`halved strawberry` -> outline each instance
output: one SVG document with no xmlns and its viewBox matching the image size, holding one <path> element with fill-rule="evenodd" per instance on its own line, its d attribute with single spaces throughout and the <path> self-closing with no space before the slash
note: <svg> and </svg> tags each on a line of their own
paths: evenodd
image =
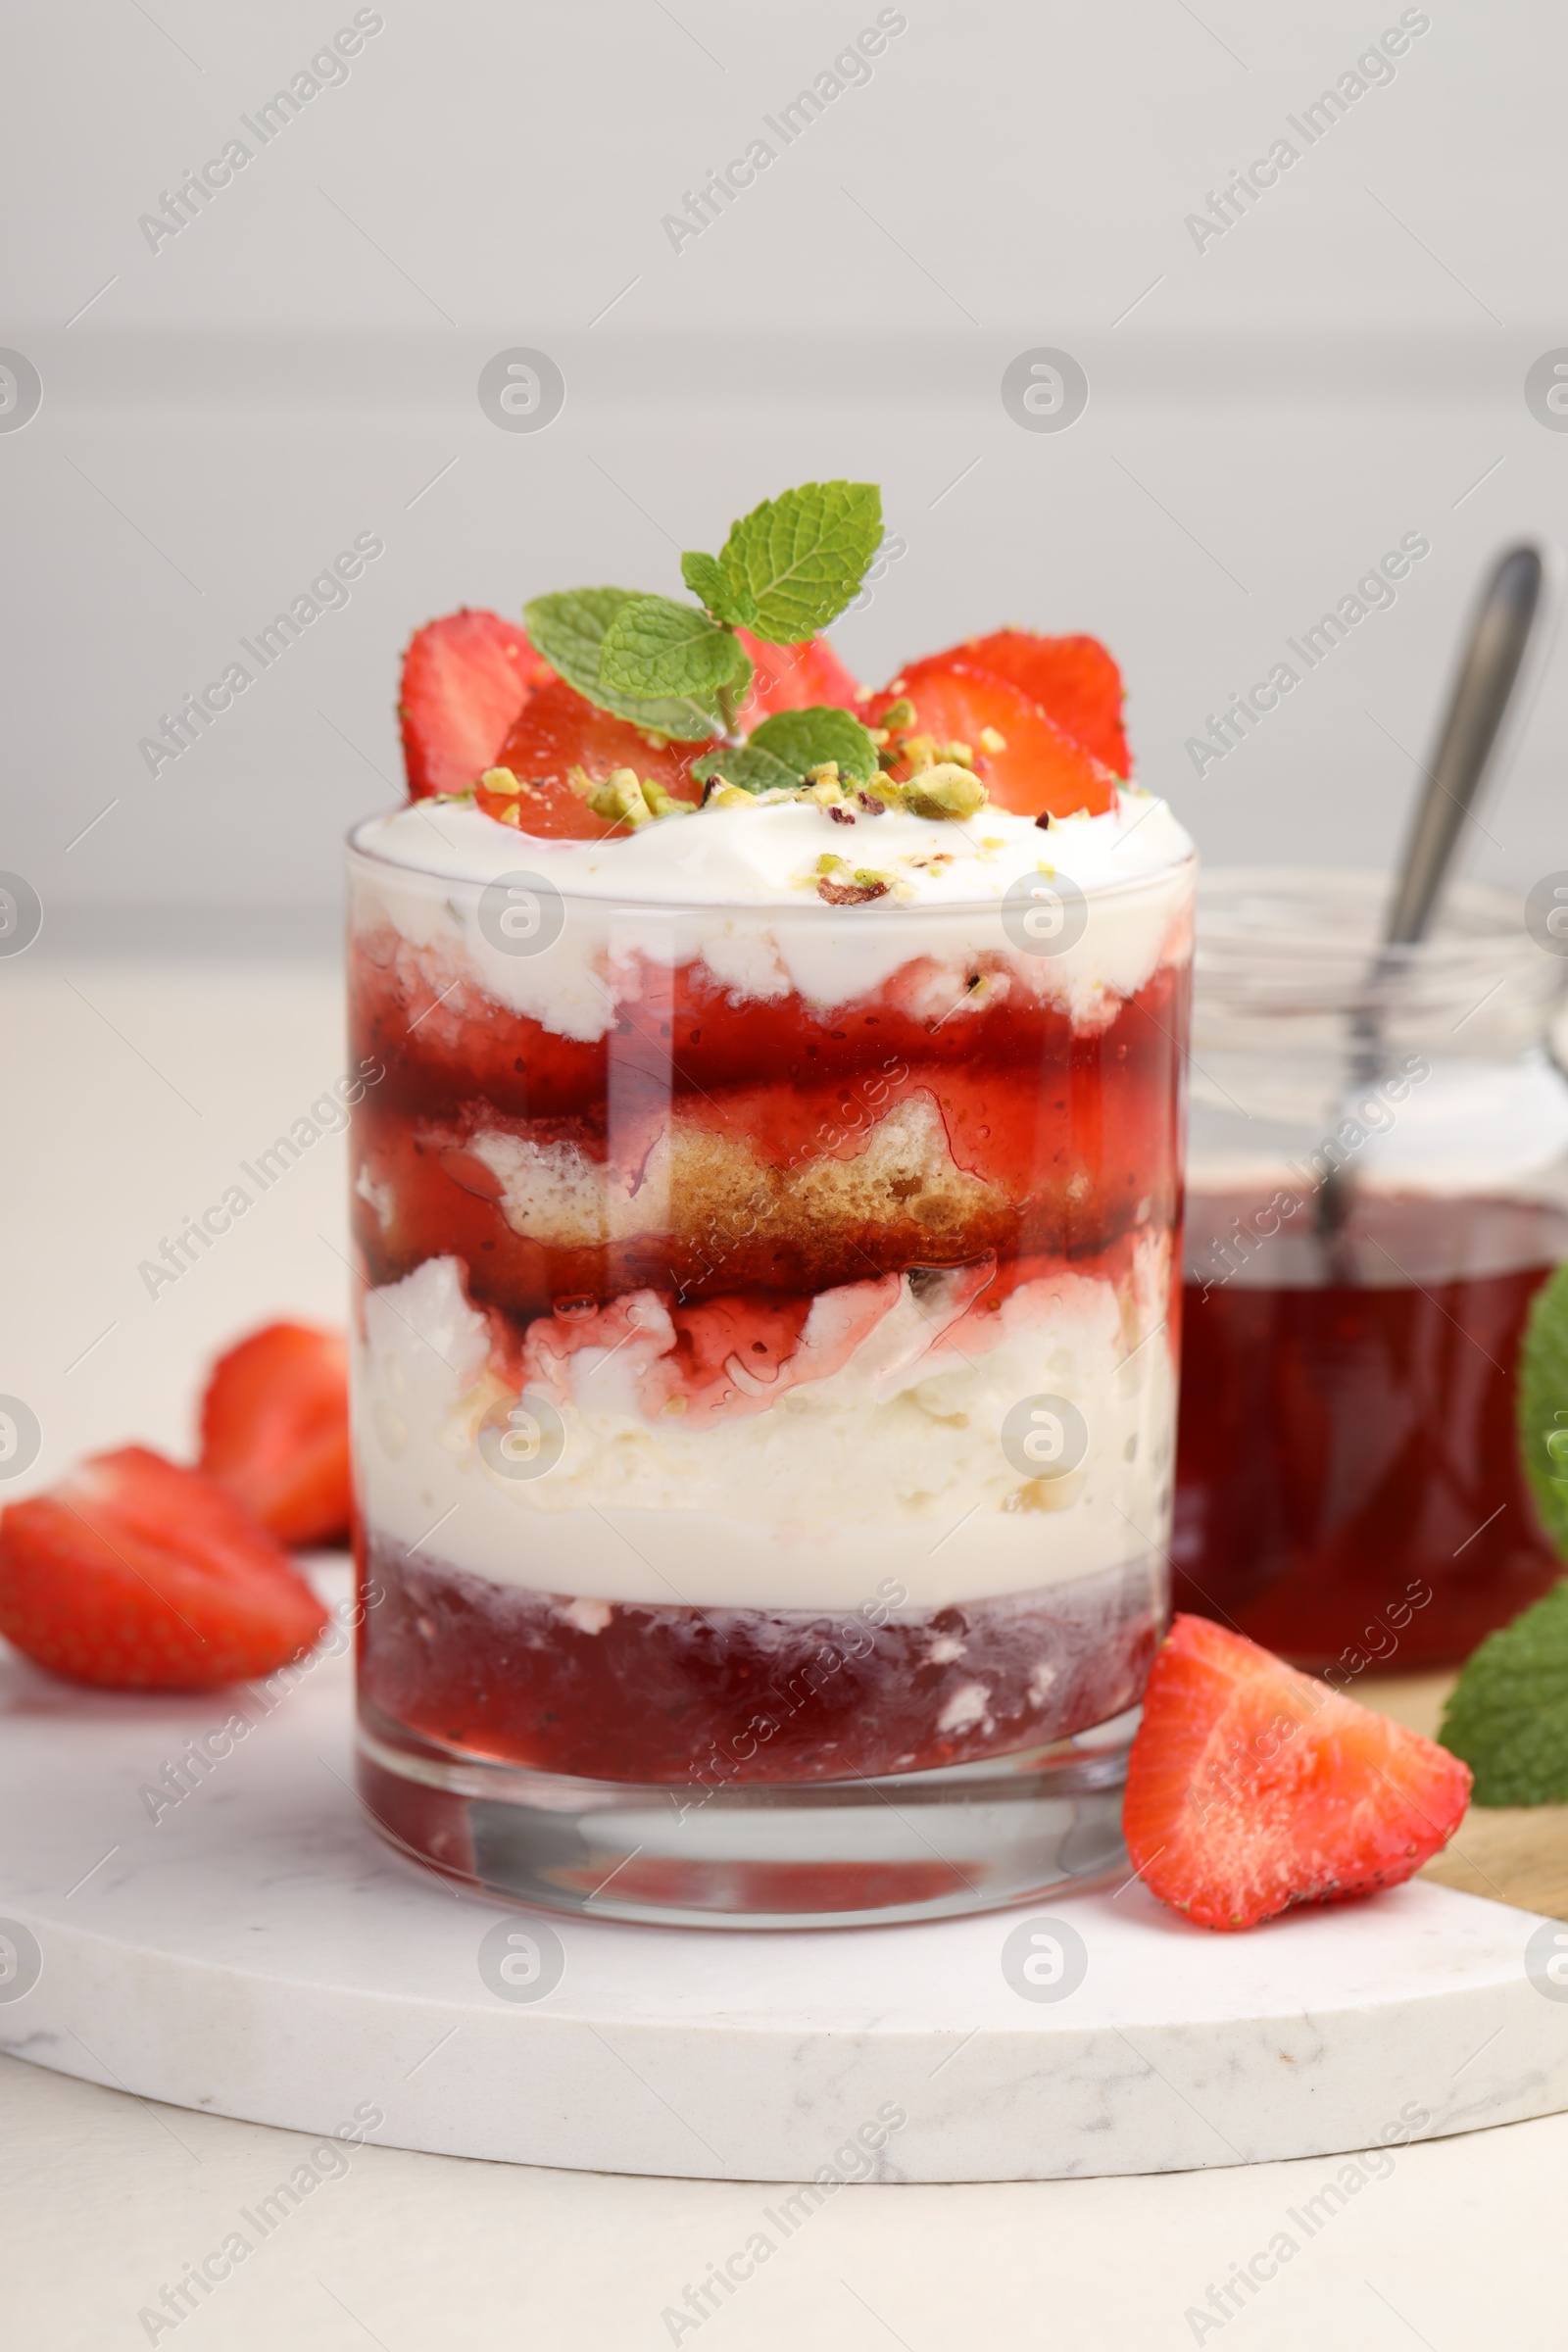
<svg viewBox="0 0 1568 2352">
<path fill-rule="evenodd" d="M 1211 1930 L 1247 1929 L 1297 1904 L 1342 1900 L 1404 1882 L 1450 1838 L 1464 1814 L 1472 1780 L 1468 1768 L 1438 1745 L 1328 1689 L 1244 1638 L 1205 1620 L 1178 1614 L 1152 1669 L 1141 1724 L 1130 1754 L 1123 1817 L 1128 1851 L 1145 1882 L 1160 1899 Z"/>
<path fill-rule="evenodd" d="M 1118 664 L 1099 641 L 1085 634 L 1052 638 L 1014 629 L 1004 629 L 953 648 L 943 657 L 1007 678 L 1030 696 L 1055 724 L 1123 779 L 1131 775 L 1130 756 L 1123 726 L 1124 690 Z"/>
<path fill-rule="evenodd" d="M 786 710 L 830 706 L 858 709 L 863 696 L 857 682 L 840 662 L 825 637 L 820 635 L 797 645 L 774 645 L 758 639 L 745 629 L 736 631 L 755 667 L 739 716 L 740 730 L 748 732 L 767 716 Z"/>
<path fill-rule="evenodd" d="M 0 1634 L 36 1663 L 72 1680 L 110 1689 L 194 1690 L 266 1675 L 313 1646 L 326 1624 L 326 1614 L 280 1545 L 223 1487 L 142 1446 L 129 1446 L 80 1463 L 54 1491 L 8 1506 L 0 1517 Z"/>
<path fill-rule="evenodd" d="M 224 1354 L 213 1368 L 201 1408 L 201 1468 L 230 1491 L 282 1543 L 295 1546 L 347 1541 L 352 1504 L 349 1458 L 347 1345 L 340 1332 L 281 1321 L 255 1332 Z"/>
<path fill-rule="evenodd" d="M 555 674 L 537 659 L 523 630 L 489 611 L 463 609 L 416 631 L 404 658 L 399 709 L 410 798 L 465 791 L 489 767 L 535 682 Z"/>
<path fill-rule="evenodd" d="M 510 771 L 532 790 L 510 796 L 480 791 L 479 807 L 527 834 L 549 838 L 601 839 L 626 830 L 624 825 L 593 815 L 568 781 L 571 770 L 580 769 L 590 783 L 602 782 L 616 768 L 631 767 L 639 777 L 659 782 L 674 798 L 696 804 L 702 789 L 691 780 L 691 762 L 707 748 L 704 744 L 665 742 L 597 708 L 561 679 L 553 679 L 531 695 L 491 764 Z M 518 809 L 515 820 L 505 812 L 510 807 Z"/>
<path fill-rule="evenodd" d="M 882 726 L 886 710 L 903 699 L 913 706 L 914 719 L 902 724 L 896 733 L 927 736 L 937 745 L 959 741 L 970 748 L 974 768 L 998 806 L 1018 814 L 1063 817 L 1082 809 L 1099 815 L 1115 806 L 1116 782 L 1113 772 L 1055 725 L 1016 684 L 943 655 L 912 665 L 862 712 L 868 725 Z M 987 731 L 1002 738 L 1002 749 L 986 750 Z M 902 765 L 892 772 L 902 778 L 906 771 Z"/>
</svg>

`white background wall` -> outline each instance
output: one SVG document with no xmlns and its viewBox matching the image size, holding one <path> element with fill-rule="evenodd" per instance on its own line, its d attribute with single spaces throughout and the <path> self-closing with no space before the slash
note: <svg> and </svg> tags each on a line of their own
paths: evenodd
<svg viewBox="0 0 1568 2352">
<path fill-rule="evenodd" d="M 343 826 L 396 792 L 395 665 L 411 625 L 466 600 L 513 612 L 539 589 L 601 579 L 676 590 L 678 546 L 715 544 L 733 514 L 793 480 L 834 471 L 877 478 L 906 552 L 838 640 L 863 676 L 999 620 L 1102 633 L 1124 663 L 1140 772 L 1172 796 L 1210 858 L 1382 862 L 1396 848 L 1451 647 L 1481 564 L 1509 534 L 1563 531 L 1568 441 L 1526 410 L 1525 370 L 1568 336 L 1562 259 L 1564 14 L 1545 0 L 1432 0 L 1430 31 L 1238 224 L 1199 253 L 1183 220 L 1401 16 L 1397 1 L 1113 0 L 1097 8 L 913 0 L 866 84 L 847 90 L 706 233 L 674 252 L 660 220 L 876 18 L 871 0 L 384 3 L 384 29 L 180 235 L 151 252 L 137 220 L 353 17 L 348 0 L 277 0 L 263 12 L 174 0 L 93 0 L 68 10 L 14 10 L 1 156 L 11 226 L 1 334 L 41 371 L 41 411 L 1 442 L 9 718 L 0 862 L 35 883 L 53 942 L 167 941 L 197 929 L 224 938 L 325 936 Z M 1416 530 L 1434 553 L 1244 747 L 1199 780 L 1182 746 L 1223 695 L 1253 680 L 1402 533 Z M 382 535 L 387 554 L 176 765 L 149 777 L 136 742 L 363 529 Z M 1568 693 L 1554 663 L 1473 865 L 1512 884 L 1568 863 L 1561 746 Z M 999 397 L 1005 363 L 1039 344 L 1071 350 L 1090 375 L 1088 413 L 1063 433 L 1022 431 Z M 483 362 L 516 344 L 550 352 L 568 387 L 563 414 L 540 433 L 499 431 L 475 397 Z"/>
</svg>

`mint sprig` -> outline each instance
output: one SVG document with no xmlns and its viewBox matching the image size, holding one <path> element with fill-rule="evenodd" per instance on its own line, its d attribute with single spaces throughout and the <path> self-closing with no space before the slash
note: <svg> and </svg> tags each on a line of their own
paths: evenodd
<svg viewBox="0 0 1568 2352">
<path fill-rule="evenodd" d="M 694 763 L 693 774 L 702 782 L 718 773 L 739 788 L 750 792 L 798 787 L 812 769 L 833 761 L 843 782 L 866 784 L 878 773 L 877 748 L 867 728 L 848 710 L 833 705 L 782 711 L 760 721 L 741 747 L 708 752 Z"/>
<path fill-rule="evenodd" d="M 702 608 L 618 588 L 582 589 L 535 598 L 524 609 L 530 640 L 568 684 L 598 707 L 653 732 L 690 742 L 733 727 L 753 667 L 734 631 L 743 626 L 769 643 L 794 644 L 810 638 L 852 604 L 882 538 L 881 500 L 875 485 L 836 481 L 805 484 L 761 505 L 734 524 L 717 558 L 693 550 L 681 556 L 682 577 Z"/>
<path fill-rule="evenodd" d="M 1489 1636 L 1469 1659 L 1447 1703 L 1439 1736 L 1443 1745 L 1470 1766 L 1475 1778 L 1473 1800 L 1483 1806 L 1525 1806 L 1568 1802 L 1568 1582 L 1563 1582 L 1505 1628 Z"/>
</svg>

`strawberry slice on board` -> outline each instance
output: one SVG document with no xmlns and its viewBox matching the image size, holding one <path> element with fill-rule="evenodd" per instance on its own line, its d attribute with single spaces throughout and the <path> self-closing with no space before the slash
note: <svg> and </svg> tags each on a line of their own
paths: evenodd
<svg viewBox="0 0 1568 2352">
<path fill-rule="evenodd" d="M 1463 1817 L 1472 1784 L 1468 1767 L 1438 1745 L 1293 1669 L 1249 1640 L 1203 1619 L 1178 1614 L 1152 1667 L 1129 1762 L 1122 1823 L 1130 1856 L 1157 1898 L 1205 1927 L 1225 1932 L 1250 1928 L 1298 1904 L 1339 1901 L 1403 1883 L 1448 1841 Z"/>
<path fill-rule="evenodd" d="M 0 1516 L 0 1634 L 32 1661 L 72 1681 L 117 1690 L 198 1690 L 267 1675 L 314 1646 L 327 1623 L 325 1612 L 281 1546 L 225 1488 L 142 1446 L 128 1446 L 79 1463 L 53 1491 L 10 1505 Z"/>
<path fill-rule="evenodd" d="M 201 1469 L 225 1487 L 283 1544 L 297 1546 L 346 1542 L 351 1515 L 347 1344 L 341 1332 L 280 1321 L 251 1334 L 217 1361 L 201 1406 Z"/>
<path fill-rule="evenodd" d="M 866 695 L 837 657 L 825 636 L 819 635 L 796 645 L 776 645 L 760 640 L 743 628 L 735 632 L 753 662 L 753 676 L 737 718 L 741 731 L 748 732 L 764 718 L 787 710 L 836 706 L 858 710 Z"/>
<path fill-rule="evenodd" d="M 678 744 L 650 734 L 593 705 L 562 679 L 554 678 L 531 694 L 491 765 L 510 772 L 527 789 L 516 795 L 481 788 L 477 803 L 485 812 L 537 837 L 596 840 L 627 832 L 625 824 L 593 814 L 569 780 L 574 769 L 595 785 L 621 767 L 662 785 L 673 798 L 695 805 L 701 801 L 701 787 L 691 780 L 691 763 L 708 746 L 700 742 Z"/>
<path fill-rule="evenodd" d="M 869 726 L 884 727 L 887 710 L 906 701 L 915 713 L 896 727 L 890 750 L 897 750 L 900 738 L 914 735 L 930 738 L 939 755 L 944 744 L 958 742 L 969 747 L 975 774 L 986 783 L 994 804 L 1016 814 L 1065 817 L 1082 809 L 1095 816 L 1116 807 L 1117 780 L 1113 772 L 1054 723 L 1017 684 L 944 655 L 911 665 L 861 712 Z M 901 781 L 908 771 L 903 762 L 891 771 Z"/>
<path fill-rule="evenodd" d="M 1083 634 L 1052 638 L 1017 629 L 1004 629 L 953 648 L 947 657 L 1010 680 L 1028 694 L 1054 722 L 1122 779 L 1131 776 L 1131 760 L 1123 724 L 1124 688 L 1117 662 L 1097 639 Z"/>
<path fill-rule="evenodd" d="M 493 760 L 535 683 L 554 674 L 535 655 L 524 630 L 487 610 L 466 609 L 428 623 L 415 634 L 404 656 L 399 710 L 410 799 L 467 790 Z"/>
</svg>

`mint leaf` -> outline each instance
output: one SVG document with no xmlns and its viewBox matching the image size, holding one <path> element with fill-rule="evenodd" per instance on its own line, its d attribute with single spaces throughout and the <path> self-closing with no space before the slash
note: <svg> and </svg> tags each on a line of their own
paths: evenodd
<svg viewBox="0 0 1568 2352">
<path fill-rule="evenodd" d="M 606 629 L 600 651 L 598 684 L 612 694 L 640 698 L 691 696 L 708 702 L 722 687 L 749 682 L 752 664 L 735 636 L 693 607 L 655 596 L 637 596 L 621 605 Z"/>
<path fill-rule="evenodd" d="M 716 620 L 749 627 L 756 616 L 756 609 L 749 592 L 740 584 L 731 582 L 717 559 L 700 552 L 686 552 L 681 557 L 682 577 L 688 587 Z"/>
<path fill-rule="evenodd" d="M 611 587 L 555 593 L 536 598 L 524 607 L 524 618 L 529 638 L 538 653 L 577 691 L 590 696 L 598 680 L 600 654 L 605 631 L 623 605 L 633 600 L 635 593 Z"/>
<path fill-rule="evenodd" d="M 875 485 L 839 481 L 806 484 L 760 505 L 733 526 L 718 559 L 732 599 L 750 598 L 755 616 L 746 622 L 761 639 L 778 644 L 803 642 L 827 625 L 851 604 L 879 546 L 883 529 L 880 492 Z"/>
<path fill-rule="evenodd" d="M 1470 1766 L 1475 1776 L 1474 1802 L 1486 1806 L 1528 1806 L 1568 1801 L 1568 1585 L 1565 1581 L 1503 1629 L 1489 1636 L 1466 1663 L 1445 1711 L 1440 1737 L 1442 1743 Z"/>
<path fill-rule="evenodd" d="M 597 706 L 651 732 L 685 741 L 710 739 L 717 730 L 718 719 L 710 698 L 687 696 L 646 698 L 617 693 L 599 683 L 603 639 L 616 616 L 626 606 L 641 601 L 635 592 L 606 587 L 555 593 L 535 598 L 523 609 L 528 635 L 537 652 L 578 692 Z"/>
<path fill-rule="evenodd" d="M 1535 1297 L 1521 1348 L 1517 1396 L 1517 1427 L 1521 1457 L 1543 1524 L 1558 1550 L 1568 1555 L 1568 1266 L 1560 1267 Z"/>
<path fill-rule="evenodd" d="M 748 743 L 706 753 L 693 763 L 692 774 L 701 783 L 718 775 L 739 789 L 754 793 L 782 788 L 791 789 L 799 785 L 803 777 L 793 767 L 766 750 Z"/>
<path fill-rule="evenodd" d="M 793 768 L 798 781 L 810 769 L 827 761 L 837 761 L 841 777 L 865 784 L 878 774 L 877 749 L 866 727 L 845 709 L 831 706 L 786 710 L 764 719 L 751 734 L 748 745 L 763 750 Z"/>
<path fill-rule="evenodd" d="M 743 746 L 710 752 L 694 763 L 693 774 L 702 782 L 717 774 L 741 789 L 753 792 L 800 786 L 811 768 L 835 760 L 843 780 L 861 784 L 869 781 L 878 773 L 877 750 L 865 726 L 840 707 L 816 707 L 780 712 L 761 721 Z"/>
</svg>

